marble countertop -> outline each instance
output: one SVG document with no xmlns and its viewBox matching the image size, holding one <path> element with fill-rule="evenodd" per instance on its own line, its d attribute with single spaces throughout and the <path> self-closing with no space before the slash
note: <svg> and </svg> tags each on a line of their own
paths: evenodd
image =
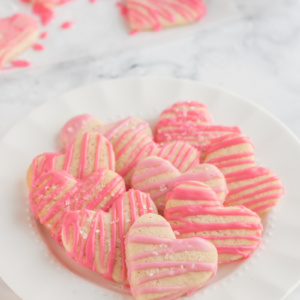
<svg viewBox="0 0 300 300">
<path fill-rule="evenodd" d="M 29 112 L 46 101 L 62 93 L 92 81 L 123 77 L 138 76 L 170 76 L 178 78 L 187 78 L 220 87 L 240 95 L 258 104 L 269 111 L 283 122 L 300 138 L 300 38 L 300 0 L 254 0 L 250 1 L 240 0 L 234 0 L 243 17 L 219 26 L 161 45 L 125 52 L 116 56 L 102 58 L 90 57 L 71 62 L 59 64 L 42 68 L 25 70 L 15 73 L 0 73 L 0 139 L 8 129 Z M 14 300 L 18 298 L 0 281 L 0 298 Z M 285 299 L 290 300 L 300 299 L 300 287 Z"/>
</svg>

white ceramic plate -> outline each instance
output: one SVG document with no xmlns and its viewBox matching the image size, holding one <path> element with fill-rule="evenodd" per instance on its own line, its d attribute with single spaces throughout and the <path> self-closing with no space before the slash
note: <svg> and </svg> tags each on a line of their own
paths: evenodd
<svg viewBox="0 0 300 300">
<path fill-rule="evenodd" d="M 75 264 L 32 217 L 27 202 L 27 191 L 25 181 L 26 170 L 33 157 L 45 151 L 55 151 L 57 147 L 57 134 L 64 123 L 72 116 L 83 113 L 92 113 L 105 122 L 111 122 L 129 115 L 133 115 L 152 122 L 156 119 L 160 111 L 177 100 L 196 100 L 206 103 L 216 123 L 227 125 L 238 125 L 255 143 L 257 162 L 271 169 L 280 176 L 287 192 L 276 208 L 264 220 L 265 228 L 261 245 L 251 258 L 242 262 L 220 267 L 217 275 L 212 282 L 189 299 L 211 300 L 215 299 L 230 300 L 270 299 L 275 300 L 284 299 L 300 281 L 300 220 L 299 216 L 300 208 L 300 144 L 296 137 L 281 123 L 264 110 L 241 98 L 216 88 L 185 80 L 144 78 L 145 79 L 122 79 L 96 83 L 74 90 L 48 102 L 34 111 L 12 128 L 0 143 L 0 229 L 1 245 L 0 266 L 1 276 L 13 290 L 24 300 L 34 300 L 131 299 L 129 294 L 123 291 L 119 285 L 106 281 L 98 275 Z"/>
</svg>

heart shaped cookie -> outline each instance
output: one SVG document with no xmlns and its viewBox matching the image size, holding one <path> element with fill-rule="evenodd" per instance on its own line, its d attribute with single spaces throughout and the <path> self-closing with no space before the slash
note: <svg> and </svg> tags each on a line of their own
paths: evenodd
<svg viewBox="0 0 300 300">
<path fill-rule="evenodd" d="M 72 118 L 68 121 L 65 124 L 62 128 L 60 132 L 60 138 L 64 147 L 65 148 L 66 148 L 72 143 L 73 143 L 77 136 L 84 134 L 86 132 L 98 132 L 99 134 L 99 130 L 103 125 L 104 127 L 104 123 L 100 121 L 100 120 L 93 116 L 88 114 L 81 114 L 83 115 L 78 115 Z"/>
<path fill-rule="evenodd" d="M 110 124 L 105 124 L 95 117 L 91 115 L 87 114 L 83 114 L 74 117 L 69 120 L 63 127 L 60 132 L 60 137 L 63 144 L 66 147 L 74 141 L 77 136 L 86 132 L 95 132 L 99 133 L 103 135 L 112 142 L 114 142 L 114 136 L 119 133 L 123 134 L 126 130 L 133 129 L 138 131 L 142 131 L 146 134 L 152 137 L 152 132 L 150 128 L 148 123 L 134 117 L 129 117 L 117 122 Z"/>
<path fill-rule="evenodd" d="M 125 237 L 130 227 L 136 220 L 140 216 L 152 212 L 156 213 L 156 207 L 148 195 L 138 191 L 133 190 L 129 190 L 115 201 L 111 209 L 107 213 L 100 210 L 96 212 L 95 211 L 83 210 L 67 213 L 63 223 L 62 238 L 63 244 L 69 256 L 81 265 L 99 273 L 108 279 L 127 284 L 127 271 L 125 261 Z"/>
<path fill-rule="evenodd" d="M 136 167 L 132 177 L 131 184 L 133 188 L 149 193 L 152 199 L 155 203 L 160 213 L 163 213 L 165 202 L 166 194 L 174 188 L 175 184 L 183 181 L 187 181 L 191 180 L 204 182 L 212 188 L 218 196 L 221 203 L 224 201 L 227 194 L 227 188 L 225 179 L 222 173 L 214 166 L 210 164 L 197 164 L 183 174 L 178 170 L 168 161 L 158 157 L 152 156 L 140 161 Z"/>
<path fill-rule="evenodd" d="M 160 115 L 158 123 L 162 120 L 169 120 L 171 121 L 175 119 L 179 122 L 185 123 L 189 123 L 206 125 L 210 125 L 213 123 L 212 118 L 205 105 L 199 102 L 193 101 L 183 101 L 174 103 L 171 107 L 164 110 Z"/>
<path fill-rule="evenodd" d="M 258 246 L 261 239 L 262 225 L 260 219 L 256 213 L 242 206 L 224 207 L 219 203 L 215 194 L 210 187 L 200 182 L 182 182 L 175 187 L 168 195 L 166 201 L 166 207 L 164 213 L 166 219 L 177 234 L 177 238 L 183 239 L 196 236 L 211 241 L 216 247 L 218 251 L 218 259 L 219 263 L 229 263 L 233 261 L 249 257 Z"/>
<path fill-rule="evenodd" d="M 246 137 L 242 134 L 234 134 L 228 134 L 211 140 L 209 146 L 206 151 L 206 156 L 203 162 L 213 164 L 219 168 L 225 176 L 230 173 L 233 172 L 251 167 L 255 165 L 254 154 L 254 150 L 253 145 L 248 137 Z"/>
<path fill-rule="evenodd" d="M 81 179 L 100 168 L 104 168 L 114 170 L 115 166 L 115 159 L 112 147 L 108 140 L 100 134 L 87 132 L 82 135 L 78 136 L 74 142 L 70 145 L 64 153 L 47 153 L 37 156 L 33 161 L 27 173 L 27 183 L 29 187 L 34 180 L 42 174 L 54 170 L 64 170 L 66 171 L 76 178 Z"/>
<path fill-rule="evenodd" d="M 50 232 L 53 238 L 59 242 L 61 241 L 61 226 L 64 216 L 67 211 L 85 208 L 92 210 L 97 210 L 101 209 L 106 211 L 112 206 L 113 202 L 125 192 L 125 185 L 123 180 L 116 172 L 102 168 L 90 174 L 82 180 L 77 180 L 65 171 L 52 171 L 44 173 L 35 180 L 32 185 L 30 190 L 29 197 L 32 212 L 39 220 Z"/>
<path fill-rule="evenodd" d="M 206 108 L 202 103 L 192 102 L 193 107 L 188 105 L 189 102 L 180 102 L 174 104 L 172 107 L 164 111 L 161 115 L 158 123 L 155 129 L 155 141 L 160 144 L 164 144 L 173 141 L 184 141 L 192 145 L 200 151 L 202 160 L 205 158 L 205 153 L 211 142 L 214 138 L 232 133 L 242 133 L 238 127 L 232 127 L 216 125 L 212 125 L 212 120 Z"/>
<path fill-rule="evenodd" d="M 256 166 L 225 175 L 228 186 L 229 192 L 224 203 L 225 206 L 242 205 L 261 215 L 270 210 L 278 201 L 284 193 L 283 185 L 278 177 L 269 170 L 265 168 Z"/>
<path fill-rule="evenodd" d="M 28 15 L 24 14 L 14 14 L 13 16 L 6 18 L 0 20 L 0 68 L 4 66 L 11 61 L 17 56 L 24 51 L 34 43 L 38 36 L 39 30 L 39 26 L 36 20 Z"/>
<path fill-rule="evenodd" d="M 152 30 L 157 31 L 163 28 L 189 24 L 197 21 L 205 15 L 206 8 L 202 0 L 195 1 L 191 0 L 182 1 L 178 0 L 167 0 L 163 1 L 149 0 L 126 0 L 125 5 L 120 7 L 122 8 L 121 13 L 129 23 L 130 27 L 133 32 L 144 30 Z"/>
<path fill-rule="evenodd" d="M 138 219 L 129 230 L 126 240 L 126 258 L 128 270 L 128 278 L 133 298 L 137 300 L 150 299 L 177 299 L 182 296 L 192 294 L 201 287 L 214 276 L 217 270 L 217 252 L 214 246 L 209 242 L 203 239 L 197 237 L 189 238 L 182 240 L 177 240 L 168 222 L 162 216 L 151 214 L 146 214 Z"/>
</svg>

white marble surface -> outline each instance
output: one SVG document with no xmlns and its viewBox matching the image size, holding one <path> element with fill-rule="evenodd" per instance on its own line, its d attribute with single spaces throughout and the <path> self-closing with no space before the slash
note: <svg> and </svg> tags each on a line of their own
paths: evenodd
<svg viewBox="0 0 300 300">
<path fill-rule="evenodd" d="M 17 74 L 0 72 L 0 138 L 13 124 L 17 122 L 27 113 L 51 98 L 69 90 L 92 81 L 112 78 L 134 76 L 169 76 L 192 79 L 224 88 L 247 98 L 267 109 L 283 122 L 300 138 L 300 0 L 254 0 L 250 1 L 240 0 L 234 0 L 242 13 L 243 17 L 215 28 L 200 32 L 191 37 L 180 39 L 170 43 L 145 49 L 123 53 L 117 56 L 101 58 L 91 57 L 86 59 L 33 70 L 23 70 Z M 0 299 L 20 299 L 15 296 L 0 281 Z M 286 300 L 293 300 L 300 299 L 300 288 L 297 288 Z"/>
</svg>

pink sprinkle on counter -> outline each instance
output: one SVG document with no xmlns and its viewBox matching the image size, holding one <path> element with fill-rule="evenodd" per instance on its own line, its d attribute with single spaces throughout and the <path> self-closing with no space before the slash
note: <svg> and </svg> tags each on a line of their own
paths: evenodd
<svg viewBox="0 0 300 300">
<path fill-rule="evenodd" d="M 46 32 L 42 32 L 40 35 L 40 39 L 44 39 L 48 36 L 48 32 L 44 31 Z"/>
<path fill-rule="evenodd" d="M 68 29 L 72 27 L 73 26 L 73 22 L 69 21 L 65 22 L 61 25 L 62 30 L 63 29 Z"/>
<path fill-rule="evenodd" d="M 12 61 L 11 64 L 13 67 L 27 67 L 31 65 L 31 63 L 25 60 L 14 60 L 16 61 Z"/>
<path fill-rule="evenodd" d="M 37 43 L 33 45 L 33 49 L 37 51 L 42 51 L 46 48 L 42 45 Z"/>
</svg>

